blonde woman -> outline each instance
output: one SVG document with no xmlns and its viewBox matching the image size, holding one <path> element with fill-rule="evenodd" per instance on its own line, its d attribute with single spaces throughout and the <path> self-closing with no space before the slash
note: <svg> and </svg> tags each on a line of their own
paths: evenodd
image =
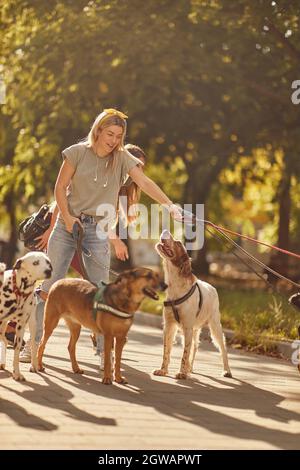
<svg viewBox="0 0 300 470">
<path fill-rule="evenodd" d="M 110 252 L 108 236 L 108 232 L 102 232 L 99 228 L 101 206 L 109 204 L 117 214 L 118 197 L 120 189 L 128 175 L 139 188 L 156 201 L 167 206 L 173 217 L 180 220 L 181 214 L 177 208 L 159 187 L 149 178 L 144 174 L 140 167 L 141 161 L 130 154 L 124 145 L 126 130 L 126 115 L 116 109 L 106 109 L 97 116 L 86 139 L 63 150 L 63 162 L 58 175 L 55 187 L 55 197 L 59 212 L 58 216 L 48 242 L 48 254 L 53 267 L 52 277 L 41 285 L 42 292 L 37 303 L 37 332 L 35 340 L 39 342 L 42 336 L 45 298 L 52 284 L 58 280 L 64 278 L 68 270 L 76 249 L 76 243 L 72 235 L 73 225 L 78 222 L 84 229 L 84 246 L 91 251 L 94 257 L 86 258 L 86 266 L 88 274 L 92 282 L 99 284 L 101 280 L 107 282 L 109 275 L 108 270 L 100 265 L 110 266 Z M 28 348 L 24 352 L 22 360 L 29 359 Z M 101 265 L 93 260 L 100 260 Z M 113 217 L 109 222 L 113 225 Z"/>
</svg>

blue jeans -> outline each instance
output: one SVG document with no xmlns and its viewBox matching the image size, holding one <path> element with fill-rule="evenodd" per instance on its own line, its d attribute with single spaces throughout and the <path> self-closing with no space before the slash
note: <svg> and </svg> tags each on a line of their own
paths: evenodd
<svg viewBox="0 0 300 470">
<path fill-rule="evenodd" d="M 49 292 L 50 288 L 56 281 L 65 278 L 76 250 L 76 243 L 72 235 L 66 230 L 64 222 L 58 218 L 50 236 L 48 244 L 48 255 L 51 261 L 53 269 L 51 278 L 46 280 L 42 283 L 41 288 L 44 292 Z M 100 281 L 109 282 L 109 271 L 95 262 L 93 258 L 108 267 L 110 266 L 110 247 L 108 239 L 104 234 L 100 239 L 96 232 L 97 223 L 87 223 L 83 222 L 84 231 L 83 246 L 91 252 L 92 256 L 88 257 L 84 255 L 84 259 L 87 273 L 91 281 L 100 286 Z M 45 302 L 38 296 L 36 313 L 37 325 L 37 330 L 35 340 L 38 344 L 41 339 L 43 331 L 43 322 Z M 97 336 L 97 353 L 102 352 L 104 343 L 102 334 Z"/>
</svg>

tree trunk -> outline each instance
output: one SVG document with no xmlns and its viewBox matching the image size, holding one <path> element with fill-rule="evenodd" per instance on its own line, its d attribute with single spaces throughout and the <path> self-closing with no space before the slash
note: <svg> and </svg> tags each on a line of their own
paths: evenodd
<svg viewBox="0 0 300 470">
<path fill-rule="evenodd" d="M 6 210 L 9 216 L 10 224 L 10 235 L 8 243 L 6 248 L 4 251 L 3 261 L 6 263 L 8 268 L 11 268 L 13 264 L 17 249 L 17 242 L 18 238 L 17 233 L 17 226 L 15 210 L 15 204 L 14 195 L 12 191 L 7 197 L 5 201 Z"/>
<path fill-rule="evenodd" d="M 291 200 L 290 192 L 291 182 L 291 170 L 285 169 L 280 183 L 279 190 L 278 198 L 279 206 L 279 220 L 278 231 L 277 246 L 284 249 L 289 249 L 289 226 L 290 222 Z M 275 252 L 271 257 L 270 262 L 270 267 L 276 271 L 283 275 L 288 276 L 289 266 L 289 259 L 288 255 L 279 252 Z M 272 280 L 278 279 L 274 276 L 272 276 Z"/>
<path fill-rule="evenodd" d="M 204 243 L 202 248 L 197 251 L 196 259 L 193 263 L 194 270 L 197 275 L 208 275 L 209 273 L 209 264 L 206 258 L 207 254 L 207 244 L 205 240 L 205 228 L 203 225 L 204 235 Z M 201 204 L 205 204 L 206 200 L 202 200 L 196 196 L 191 196 L 194 198 L 193 203 L 193 207 L 197 207 L 196 206 L 197 203 Z M 194 187 L 196 188 L 196 184 Z M 204 217 L 205 219 L 205 215 L 204 213 Z"/>
<path fill-rule="evenodd" d="M 196 275 L 208 275 L 209 273 L 209 264 L 206 258 L 207 252 L 207 246 L 205 242 L 203 246 L 197 253 L 196 261 L 192 264 L 194 264 L 194 268 Z"/>
</svg>

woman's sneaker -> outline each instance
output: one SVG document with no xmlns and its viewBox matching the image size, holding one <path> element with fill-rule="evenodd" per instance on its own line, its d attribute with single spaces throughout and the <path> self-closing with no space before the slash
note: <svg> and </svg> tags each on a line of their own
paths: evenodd
<svg viewBox="0 0 300 470">
<path fill-rule="evenodd" d="M 25 363 L 30 363 L 31 361 L 31 342 L 29 339 L 25 344 L 25 345 L 23 349 L 20 354 L 19 359 L 20 362 Z"/>
</svg>

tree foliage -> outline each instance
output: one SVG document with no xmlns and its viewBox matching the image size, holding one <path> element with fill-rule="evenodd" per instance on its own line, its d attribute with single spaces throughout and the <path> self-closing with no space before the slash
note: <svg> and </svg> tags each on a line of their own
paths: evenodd
<svg viewBox="0 0 300 470">
<path fill-rule="evenodd" d="M 171 178 L 161 178 L 161 184 L 172 198 L 183 203 L 207 203 L 210 214 L 215 205 L 212 197 L 222 190 L 221 172 L 227 168 L 233 169 L 245 155 L 251 158 L 258 149 L 265 149 L 266 160 L 273 166 L 276 152 L 282 152 L 285 163 L 282 167 L 283 173 L 287 168 L 298 183 L 299 177 L 299 108 L 291 103 L 291 82 L 297 78 L 299 60 L 299 5 L 297 1 L 271 1 L 267 0 L 224 2 L 220 0 L 167 0 L 143 2 L 139 0 L 49 1 L 4 0 L 2 11 L 2 77 L 6 85 L 6 100 L 1 109 L 0 199 L 3 205 L 2 220 L 9 212 L 11 228 L 32 203 L 51 196 L 60 161 L 60 150 L 85 136 L 94 117 L 105 107 L 119 107 L 130 115 L 128 140 L 144 146 L 150 157 L 150 173 L 160 179 L 160 164 Z"/>
</svg>

